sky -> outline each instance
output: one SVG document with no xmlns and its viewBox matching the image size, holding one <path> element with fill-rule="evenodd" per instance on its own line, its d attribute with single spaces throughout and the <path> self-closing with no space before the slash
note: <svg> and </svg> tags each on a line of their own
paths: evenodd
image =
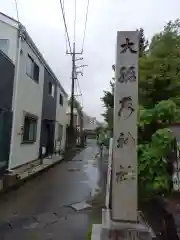
<svg viewBox="0 0 180 240">
<path fill-rule="evenodd" d="M 95 117 L 100 121 L 104 120 L 101 115 L 104 110 L 102 102 L 100 99 L 103 95 L 103 90 L 109 90 L 109 82 L 113 76 L 112 66 L 115 62 L 115 48 L 117 31 L 135 30 L 141 27 L 144 29 L 146 38 L 151 39 L 154 34 L 162 30 L 165 23 L 170 20 L 174 20 L 180 17 L 180 1 L 178 0 L 119 0 L 90 0 L 88 19 L 84 48 L 83 61 L 78 61 L 78 65 L 85 64 L 89 67 L 85 67 L 83 76 L 79 76 L 79 82 L 82 94 L 82 97 L 79 97 L 79 101 L 83 103 L 84 112 L 93 117 Z M 64 27 L 59 0 L 17 0 L 18 6 L 19 20 L 26 28 L 35 43 L 69 95 L 71 90 L 71 56 L 66 54 L 65 34 Z M 87 0 L 77 0 L 76 35 L 76 51 L 80 52 L 82 48 L 82 43 L 85 19 Z M 74 0 L 64 0 L 66 19 L 70 39 L 72 45 L 73 39 Z M 17 19 L 15 4 L 15 0 L 0 0 L 0 11 L 16 19 Z"/>
</svg>

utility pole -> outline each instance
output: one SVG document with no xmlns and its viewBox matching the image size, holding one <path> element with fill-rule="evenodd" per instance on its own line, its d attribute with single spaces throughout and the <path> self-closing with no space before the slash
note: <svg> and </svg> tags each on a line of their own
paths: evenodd
<svg viewBox="0 0 180 240">
<path fill-rule="evenodd" d="M 74 119 L 74 95 L 75 79 L 77 78 L 76 73 L 76 68 L 75 64 L 77 60 L 82 60 L 83 58 L 76 59 L 76 55 L 81 55 L 82 53 L 83 52 L 76 53 L 75 48 L 75 41 L 73 44 L 73 49 L 72 53 L 66 53 L 72 55 L 72 76 L 71 91 L 71 95 L 70 112 L 70 129 L 72 134 L 74 133 L 73 130 L 74 130 L 73 128 L 74 126 L 73 127 Z"/>
</svg>

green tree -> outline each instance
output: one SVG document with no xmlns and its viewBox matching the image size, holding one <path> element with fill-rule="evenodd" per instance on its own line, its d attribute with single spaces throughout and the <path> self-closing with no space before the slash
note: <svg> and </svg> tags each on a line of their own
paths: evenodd
<svg viewBox="0 0 180 240">
<path fill-rule="evenodd" d="M 139 80 L 139 121 L 138 128 L 139 132 L 138 137 L 138 159 L 139 163 L 138 167 L 139 175 L 139 192 L 145 197 L 151 197 L 157 194 L 170 192 L 171 188 L 171 176 L 168 170 L 168 154 L 174 147 L 174 138 L 171 131 L 168 128 L 171 123 L 179 121 L 180 117 L 180 52 L 180 21 L 178 20 L 166 24 L 162 32 L 154 35 L 149 45 L 148 44 L 144 37 L 144 31 L 140 29 L 140 43 L 139 41 L 140 53 Z M 114 107 L 113 101 L 114 89 L 108 92 L 104 92 L 104 96 L 102 99 L 106 108 L 105 116 L 107 121 L 111 122 L 108 117 L 109 109 Z"/>
<path fill-rule="evenodd" d="M 170 22 L 165 26 L 163 31 L 153 37 L 148 50 L 147 54 L 143 55 L 140 59 L 139 97 L 140 103 L 144 106 L 152 108 L 157 103 L 162 100 L 172 99 L 176 104 L 180 106 L 180 34 L 180 23 L 178 19 L 174 22 Z"/>
<path fill-rule="evenodd" d="M 144 29 L 140 28 L 139 33 L 139 54 L 141 58 L 146 52 L 146 50 L 148 46 L 148 40 L 145 38 L 144 33 Z"/>
<path fill-rule="evenodd" d="M 144 197 L 151 197 L 157 194 L 166 193 L 170 192 L 171 189 L 172 177 L 168 167 L 169 167 L 168 156 L 175 148 L 174 141 L 174 137 L 170 129 L 168 129 L 169 125 L 173 122 L 177 121 L 180 115 L 180 111 L 172 100 L 165 100 L 160 102 L 152 109 L 140 109 L 139 120 L 139 128 L 141 129 L 141 133 L 139 130 L 139 135 L 143 138 L 139 140 L 138 151 L 139 190 L 139 193 Z M 153 126 L 155 128 L 152 130 Z"/>
<path fill-rule="evenodd" d="M 108 123 L 108 127 L 111 132 L 113 129 L 113 120 L 114 104 L 114 90 L 115 78 L 111 78 L 113 79 L 110 82 L 110 87 L 111 87 L 110 91 L 104 91 L 104 95 L 101 99 L 103 102 L 104 108 L 105 106 L 105 112 L 101 115 L 104 116 L 105 121 Z M 112 68 L 115 73 L 115 65 L 112 65 Z"/>
</svg>

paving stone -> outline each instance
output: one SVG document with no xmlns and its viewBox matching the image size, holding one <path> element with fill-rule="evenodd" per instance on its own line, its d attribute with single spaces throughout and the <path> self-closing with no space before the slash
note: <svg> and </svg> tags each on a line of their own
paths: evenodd
<svg viewBox="0 0 180 240">
<path fill-rule="evenodd" d="M 85 209 L 93 207 L 92 206 L 84 201 L 82 202 L 76 203 L 71 205 L 71 207 L 75 209 L 77 211 L 79 211 Z"/>
<path fill-rule="evenodd" d="M 39 223 L 44 224 L 50 224 L 58 221 L 59 219 L 59 217 L 53 213 L 42 213 L 44 214 L 37 215 L 36 218 Z"/>
</svg>

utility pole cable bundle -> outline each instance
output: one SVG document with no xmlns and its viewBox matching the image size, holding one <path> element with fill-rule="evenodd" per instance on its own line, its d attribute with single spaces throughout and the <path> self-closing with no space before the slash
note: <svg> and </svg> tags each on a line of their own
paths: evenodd
<svg viewBox="0 0 180 240">
<path fill-rule="evenodd" d="M 78 73 L 81 73 L 82 76 L 84 74 L 80 71 L 77 72 L 76 69 L 79 67 L 76 67 L 76 61 L 81 60 L 83 60 L 83 58 L 76 59 L 76 55 L 82 55 L 84 50 L 84 45 L 86 32 L 88 15 L 89 5 L 89 0 L 88 0 L 87 5 L 86 13 L 85 18 L 85 25 L 83 35 L 82 43 L 82 47 L 81 52 L 76 52 L 76 10 L 77 12 L 76 5 L 76 0 L 74 0 L 74 31 L 73 48 L 71 48 L 70 40 L 67 27 L 65 15 L 64 1 L 60 0 L 60 4 L 62 13 L 65 30 L 65 34 L 68 42 L 69 47 L 69 51 L 68 51 L 65 53 L 72 56 L 72 74 L 71 79 L 72 77 L 71 89 L 71 93 L 70 112 L 70 126 L 71 130 L 73 130 L 74 114 L 74 98 L 75 80 L 77 80 L 78 86 L 80 90 L 80 86 L 78 80 Z M 78 66 L 83 68 L 84 67 L 88 65 L 81 65 L 83 66 Z M 80 92 L 81 94 L 81 89 Z"/>
</svg>

